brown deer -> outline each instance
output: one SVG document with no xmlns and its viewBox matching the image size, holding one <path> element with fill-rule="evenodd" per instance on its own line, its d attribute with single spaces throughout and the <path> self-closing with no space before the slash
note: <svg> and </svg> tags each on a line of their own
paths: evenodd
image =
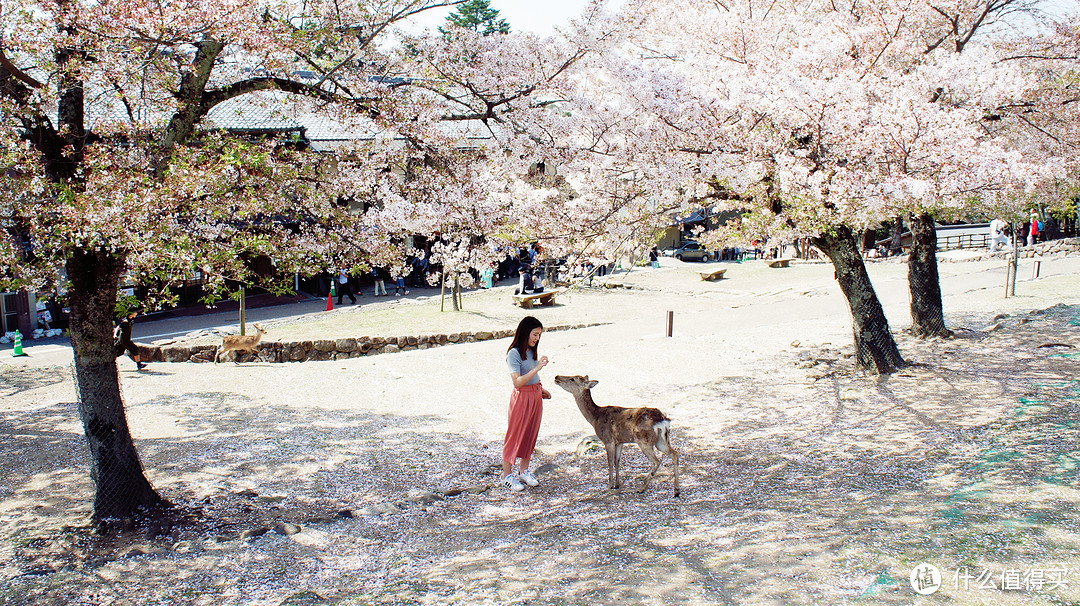
<svg viewBox="0 0 1080 606">
<path fill-rule="evenodd" d="M 242 352 L 255 353 L 262 336 L 268 332 L 259 323 L 253 324 L 256 329 L 256 334 L 243 336 L 237 335 L 229 335 L 224 337 L 222 345 L 218 349 L 215 356 L 215 363 L 219 362 L 222 355 L 232 352 Z M 233 361 L 238 364 L 237 358 L 234 354 Z"/>
<path fill-rule="evenodd" d="M 589 380 L 588 376 L 555 376 L 555 383 L 573 395 L 582 414 L 593 427 L 597 436 L 604 444 L 607 452 L 610 489 L 620 489 L 619 472 L 619 462 L 623 443 L 636 443 L 653 464 L 652 469 L 645 476 L 641 491 L 646 490 L 659 468 L 664 453 L 670 454 L 674 470 L 674 496 L 679 497 L 679 456 L 670 443 L 671 430 L 670 421 L 662 412 L 654 408 L 628 408 L 612 406 L 597 406 L 593 400 L 590 391 L 598 382 Z M 656 450 L 660 451 L 659 457 Z"/>
</svg>

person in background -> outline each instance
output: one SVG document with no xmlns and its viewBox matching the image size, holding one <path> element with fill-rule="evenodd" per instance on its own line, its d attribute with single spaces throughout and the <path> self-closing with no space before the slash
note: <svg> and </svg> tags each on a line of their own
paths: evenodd
<svg viewBox="0 0 1080 606">
<path fill-rule="evenodd" d="M 409 293 L 405 285 L 404 277 L 399 275 L 393 277 L 395 285 L 395 296 L 408 295 Z"/>
<path fill-rule="evenodd" d="M 374 291 L 374 297 L 382 296 L 386 296 L 387 294 L 385 287 L 385 281 L 386 271 L 379 267 L 372 267 L 372 274 L 375 286 Z"/>
<path fill-rule="evenodd" d="M 1038 241 L 1039 231 L 1039 217 L 1037 209 L 1032 209 L 1030 217 L 1030 224 L 1028 236 L 1028 246 L 1033 246 Z"/>
<path fill-rule="evenodd" d="M 426 285 L 427 275 L 429 264 L 426 253 L 423 249 L 418 249 L 417 254 L 413 262 L 414 271 L 413 276 L 414 276 L 413 285 L 415 287 L 422 287 Z"/>
<path fill-rule="evenodd" d="M 132 340 L 131 336 L 134 319 L 138 312 L 137 307 L 129 310 L 127 314 L 118 324 L 114 330 L 114 336 L 115 356 L 119 359 L 126 351 L 128 355 L 136 364 L 138 370 L 142 370 L 146 365 L 146 363 L 141 362 L 138 347 Z"/>
<path fill-rule="evenodd" d="M 994 252 L 1007 246 L 1008 241 L 1005 235 L 1005 221 L 996 218 L 991 221 L 989 226 L 990 236 L 990 252 Z"/>
<path fill-rule="evenodd" d="M 352 304 L 356 304 L 357 300 L 352 291 L 349 275 L 345 271 L 341 271 L 337 279 L 337 305 L 342 305 L 343 297 L 348 294 Z"/>
</svg>

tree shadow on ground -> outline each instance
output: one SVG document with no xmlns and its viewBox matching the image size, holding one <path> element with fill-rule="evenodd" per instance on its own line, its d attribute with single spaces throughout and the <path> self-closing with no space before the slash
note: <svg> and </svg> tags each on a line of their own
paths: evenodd
<svg viewBox="0 0 1080 606">
<path fill-rule="evenodd" d="M 187 541 L 235 541 L 244 533 L 266 533 L 282 522 L 296 525 L 325 524 L 353 515 L 364 506 L 402 498 L 422 488 L 433 490 L 460 488 L 463 477 L 474 484 L 491 458 L 480 441 L 434 430 L 444 419 L 428 415 L 377 415 L 346 410 L 310 410 L 271 405 L 223 392 L 195 392 L 155 399 L 129 407 L 128 416 L 185 413 L 174 419 L 175 429 L 166 437 L 136 437 L 136 445 L 148 477 L 162 495 L 193 516 L 190 524 L 172 528 L 166 536 L 148 537 L 141 530 L 99 537 L 88 526 L 93 494 L 85 441 L 78 428 L 76 404 L 66 403 L 25 412 L 0 412 L 0 431 L 9 437 L 0 446 L 0 456 L 12 463 L 2 490 L 3 508 L 11 514 L 0 519 L 0 533 L 9 553 L 15 554 L 20 570 L 58 570 L 112 561 L 136 547 L 143 552 Z M 439 452 L 416 444 L 439 443 Z M 445 457 L 455 465 L 431 464 Z"/>
<path fill-rule="evenodd" d="M 844 373 L 769 376 L 701 385 L 687 399 L 710 398 L 732 414 L 710 419 L 687 410 L 682 416 L 684 425 L 709 424 L 709 432 L 691 432 L 679 440 L 686 472 L 682 499 L 672 499 L 662 479 L 646 494 L 603 491 L 607 468 L 602 456 L 580 462 L 563 455 L 556 488 L 542 487 L 521 497 L 489 496 L 480 508 L 456 509 L 425 527 L 410 527 L 403 541 L 415 559 L 429 563 L 418 578 L 398 577 L 397 588 L 363 595 L 374 603 L 454 602 L 480 598 L 507 603 L 750 603 L 813 604 L 842 602 L 909 603 L 914 595 L 906 578 L 919 561 L 935 561 L 947 576 L 965 566 L 999 575 L 1008 570 L 1076 564 L 1080 525 L 1075 519 L 1075 483 L 1080 457 L 1080 361 L 1037 348 L 1046 335 L 1029 324 L 1041 321 L 1035 314 L 1018 330 L 976 338 L 903 344 L 918 365 L 886 379 Z M 999 579 L 996 596 L 958 582 L 942 589 L 941 595 L 964 604 L 1005 596 Z M 1047 587 L 1028 587 L 1026 598 L 1072 599 Z M 1060 327 L 1061 317 L 1046 317 L 1058 335 L 1075 341 L 1080 331 Z"/>
<path fill-rule="evenodd" d="M 58 384 L 70 379 L 70 371 L 56 367 L 44 368 L 31 368 L 13 367 L 0 365 L 0 398 L 15 397 L 22 393 L 46 386 Z"/>
<path fill-rule="evenodd" d="M 137 592 L 153 586 L 154 600 L 277 603 L 294 591 L 311 589 L 342 604 L 523 603 L 910 604 L 914 595 L 906 579 L 914 564 L 928 560 L 941 568 L 948 582 L 931 602 L 971 604 L 1030 599 L 1075 601 L 1076 595 L 1046 588 L 1011 593 L 953 586 L 950 574 L 963 566 L 1000 572 L 1010 568 L 1062 565 L 1077 569 L 1080 525 L 1075 519 L 1076 473 L 1080 466 L 1080 360 L 1039 346 L 1048 332 L 1076 343 L 1080 329 L 1064 321 L 1074 309 L 1019 318 L 1001 330 L 948 341 L 901 339 L 905 355 L 919 364 L 885 379 L 835 371 L 845 358 L 830 354 L 805 369 L 786 358 L 752 375 L 680 387 L 688 403 L 677 410 L 675 444 L 683 456 L 683 496 L 672 498 L 670 477 L 661 475 L 645 493 L 636 493 L 632 476 L 645 470 L 645 458 L 628 446 L 622 465 L 629 489 L 606 491 L 606 462 L 602 454 L 578 458 L 563 446 L 587 435 L 542 436 L 538 462 L 553 462 L 559 469 L 541 476 L 541 486 L 515 495 L 498 488 L 373 515 L 307 522 L 302 533 L 288 537 L 271 532 L 244 542 L 180 536 L 169 550 L 102 563 L 86 562 L 35 581 L 24 576 L 5 585 L 48 604 L 82 600 L 106 584 L 132 603 L 154 603 Z M 288 512 L 281 518 L 402 498 L 411 491 L 487 483 L 499 446 L 441 431 L 438 417 L 299 410 L 253 402 L 230 394 L 205 391 L 146 402 L 132 414 L 153 414 L 157 408 L 187 410 L 177 423 L 183 437 L 139 439 L 138 445 L 153 481 L 170 498 L 207 499 L 223 511 Z M 18 447 L 56 450 L 72 439 L 36 419 L 3 417 Z M 46 482 L 17 484 L 16 494 L 28 502 L 45 497 L 66 479 L 61 475 Z M 72 460 L 59 469 L 71 475 L 86 468 Z M 643 400 L 671 388 L 640 389 Z"/>
</svg>

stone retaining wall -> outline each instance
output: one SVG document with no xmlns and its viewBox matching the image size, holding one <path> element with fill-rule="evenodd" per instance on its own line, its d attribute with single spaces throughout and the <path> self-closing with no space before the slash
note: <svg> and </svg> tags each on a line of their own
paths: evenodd
<svg viewBox="0 0 1080 606">
<path fill-rule="evenodd" d="M 364 337 L 286 342 L 267 341 L 259 343 L 256 354 L 240 354 L 237 361 L 241 362 L 256 361 L 277 363 L 338 360 L 413 350 L 423 350 L 440 346 L 513 337 L 514 331 L 507 329 L 495 331 L 482 331 L 416 336 L 384 337 Z M 140 345 L 141 360 L 152 362 L 213 362 L 218 346 L 212 344 L 188 346 L 178 345 L 164 347 Z M 545 327 L 545 332 L 577 329 L 598 326 L 604 323 L 591 323 Z"/>
<path fill-rule="evenodd" d="M 1019 259 L 1036 257 L 1080 255 L 1080 238 L 1066 238 L 1047 242 L 1038 243 L 1033 246 L 1024 246 L 1019 249 Z M 1007 258 L 1012 252 L 1012 248 L 991 253 L 988 251 L 981 255 L 963 259 L 949 259 L 950 262 L 966 262 Z M 939 260 L 943 260 L 939 255 Z"/>
<path fill-rule="evenodd" d="M 1039 243 L 1033 246 L 1022 246 L 1019 250 L 1019 257 L 1023 259 L 1037 257 L 1055 257 L 1080 255 L 1080 238 L 1065 238 L 1052 241 Z M 953 258 L 945 254 L 950 251 L 938 251 L 937 257 L 939 262 L 971 262 L 997 259 L 1004 260 L 1013 253 L 1011 247 L 992 253 L 983 248 L 982 254 L 961 258 Z M 908 263 L 908 257 L 906 253 L 898 256 L 876 259 L 864 259 L 868 262 L 899 263 Z M 979 252 L 975 249 L 964 249 L 973 252 Z"/>
</svg>

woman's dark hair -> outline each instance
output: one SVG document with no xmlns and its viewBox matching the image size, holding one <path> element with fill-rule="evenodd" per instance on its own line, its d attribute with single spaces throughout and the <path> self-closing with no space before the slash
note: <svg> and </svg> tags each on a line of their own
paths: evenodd
<svg viewBox="0 0 1080 606">
<path fill-rule="evenodd" d="M 532 331 L 537 328 L 543 328 L 542 324 L 537 318 L 530 316 L 526 316 L 519 322 L 512 343 L 507 351 L 516 348 L 522 360 L 526 359 L 526 351 L 532 350 L 534 360 L 539 360 L 536 347 L 528 347 L 529 336 Z"/>
</svg>

